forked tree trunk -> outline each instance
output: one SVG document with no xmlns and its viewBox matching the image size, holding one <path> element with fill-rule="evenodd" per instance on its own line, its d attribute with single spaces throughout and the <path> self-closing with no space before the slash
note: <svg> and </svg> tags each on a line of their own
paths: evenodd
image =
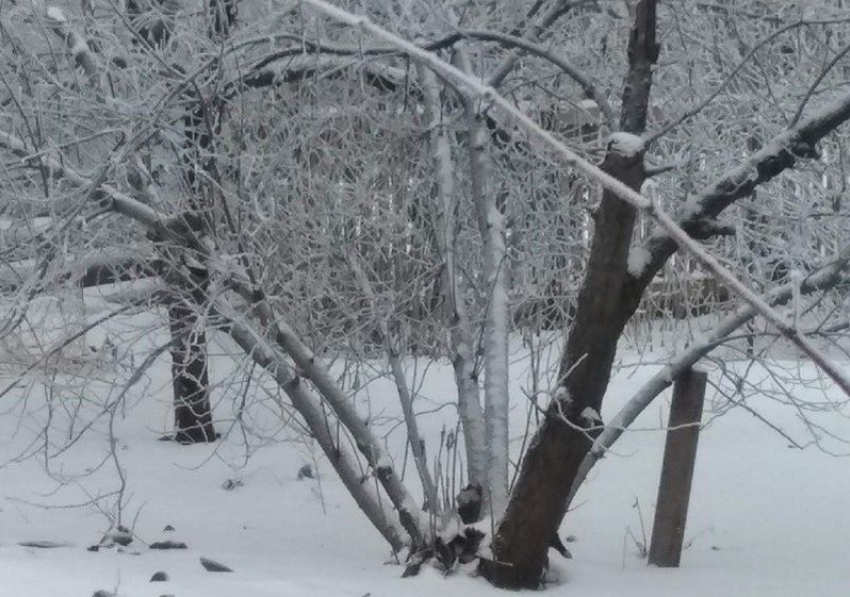
<svg viewBox="0 0 850 597">
<path fill-rule="evenodd" d="M 618 342 L 625 324 L 637 306 L 637 297 L 624 296 L 628 291 L 628 257 L 636 215 L 634 208 L 606 189 L 595 217 L 595 229 L 585 281 L 579 295 L 575 322 L 560 365 L 558 391 L 547 409 L 546 418 L 530 444 L 506 511 L 492 543 L 493 559 L 481 559 L 480 570 L 494 585 L 510 588 L 537 588 L 547 561 L 547 550 L 559 527 L 564 514 L 563 509 L 580 466 L 593 442 L 588 428 L 595 424 L 594 415 L 599 412 L 609 380 Z M 620 127 L 627 133 L 641 133 L 645 127 L 653 64 L 657 57 L 655 0 L 640 0 L 636 7 L 635 23 L 629 41 L 629 71 L 625 79 Z M 601 169 L 635 190 L 639 190 L 646 177 L 643 162 L 643 148 L 634 146 L 634 139 L 613 138 Z"/>
</svg>

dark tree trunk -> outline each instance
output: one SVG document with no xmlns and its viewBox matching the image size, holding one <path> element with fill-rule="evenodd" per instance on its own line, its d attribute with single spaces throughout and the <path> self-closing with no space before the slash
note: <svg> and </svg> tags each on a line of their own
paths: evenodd
<svg viewBox="0 0 850 597">
<path fill-rule="evenodd" d="M 560 368 L 561 383 L 558 396 L 550 403 L 544 420 L 528 450 L 506 512 L 493 543 L 494 561 L 482 561 L 482 572 L 496 585 L 511 588 L 532 588 L 537 586 L 547 559 L 547 549 L 563 518 L 562 511 L 577 471 L 592 443 L 591 435 L 583 429 L 593 422 L 581 416 L 587 407 L 599 412 L 615 356 L 616 344 L 630 314 L 619 299 L 627 273 L 626 265 L 635 217 L 635 209 L 606 191 L 596 217 L 596 227 L 586 279 L 578 300 L 577 315 Z M 609 153 L 603 165 L 605 171 L 638 190 L 644 178 L 642 156 L 623 156 Z"/>
<path fill-rule="evenodd" d="M 212 420 L 212 412 L 209 393 L 209 384 L 206 349 L 206 340 L 203 323 L 194 309 L 181 304 L 177 304 L 169 308 L 170 327 L 173 338 L 178 339 L 176 347 L 171 351 L 175 422 L 175 440 L 180 443 L 189 444 L 215 441 L 216 435 Z"/>
<path fill-rule="evenodd" d="M 587 428 L 594 422 L 584 416 L 587 408 L 599 412 L 609 380 L 618 342 L 625 324 L 636 308 L 640 296 L 630 296 L 627 266 L 636 214 L 634 208 L 606 190 L 595 218 L 595 229 L 585 281 L 579 295 L 575 321 L 560 367 L 559 390 L 547 409 L 546 416 L 529 447 L 507 509 L 492 543 L 493 560 L 482 560 L 480 570 L 494 585 L 509 588 L 537 588 L 547 561 L 547 549 L 565 514 L 564 508 L 579 466 L 593 443 Z M 645 127 L 653 64 L 657 58 L 658 47 L 655 41 L 655 0 L 642 0 L 638 3 L 628 51 L 630 67 L 625 82 L 620 126 L 624 132 L 641 133 Z M 637 191 L 646 178 L 642 152 L 635 154 L 621 150 L 613 143 L 601 168 Z"/>
<path fill-rule="evenodd" d="M 172 351 L 172 367 L 175 420 L 175 439 L 182 443 L 212 442 L 217 438 L 213 425 L 209 391 L 207 346 L 203 317 L 199 315 L 206 300 L 207 272 L 196 267 L 189 267 L 191 280 L 184 280 L 184 298 L 190 298 L 189 304 L 178 302 L 168 308 L 172 338 L 178 343 Z M 218 179 L 214 158 L 211 152 L 213 148 L 213 134 L 219 132 L 222 105 L 219 97 L 205 98 L 194 90 L 189 90 L 187 99 L 192 102 L 183 119 L 184 129 L 184 161 L 183 178 L 189 193 L 190 213 L 181 223 L 186 226 L 186 232 L 196 239 L 203 235 L 206 225 L 213 229 L 212 197 L 205 187 L 205 178 Z M 220 42 L 227 38 L 236 18 L 237 8 L 235 0 L 209 0 L 210 27 L 208 33 L 211 40 Z M 204 177 L 197 176 L 199 170 L 205 173 Z"/>
</svg>

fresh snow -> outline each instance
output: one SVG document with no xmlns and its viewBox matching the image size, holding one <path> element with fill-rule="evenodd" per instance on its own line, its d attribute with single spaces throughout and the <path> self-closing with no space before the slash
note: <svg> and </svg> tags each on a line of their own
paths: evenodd
<svg viewBox="0 0 850 597">
<path fill-rule="evenodd" d="M 629 252 L 627 264 L 627 270 L 630 276 L 637 278 L 641 276 L 651 261 L 652 257 L 650 251 L 643 247 L 637 245 L 631 247 Z"/>
<path fill-rule="evenodd" d="M 70 507 L 115 490 L 119 483 L 111 463 L 60 488 L 55 479 L 72 477 L 103 462 L 110 446 L 104 418 L 53 463 L 49 479 L 39 458 L 11 461 L 37 440 L 47 396 L 37 391 L 22 403 L 22 387 L 4 396 L 0 430 L 0 483 L 3 499 L 0 503 L 0 597 L 91 596 L 97 589 L 116 590 L 119 597 L 234 597 L 358 597 L 507 596 L 461 570 L 448 577 L 426 566 L 417 578 L 401 579 L 402 567 L 393 563 L 386 545 L 361 514 L 317 449 L 298 435 L 292 425 L 282 424 L 275 389 L 268 384 L 249 388 L 253 403 L 245 416 L 267 439 L 252 439 L 249 459 L 235 420 L 234 399 L 245 387 L 238 383 L 222 384 L 236 365 L 226 355 L 234 346 L 218 337 L 212 369 L 220 430 L 228 439 L 213 445 L 184 447 L 156 440 L 170 423 L 168 359 L 158 360 L 148 378 L 130 391 L 126 411 L 116 410 L 115 431 L 118 458 L 128 482 L 125 524 L 135 523 L 136 540 L 120 553 L 117 547 L 89 552 L 109 528 L 107 518 L 91 506 Z M 787 441 L 743 409 L 720 411 L 726 400 L 710 391 L 706 402 L 708 426 L 701 435 L 681 569 L 663 570 L 647 566 L 629 536 L 650 533 L 664 443 L 669 397 L 661 396 L 595 468 L 560 531 L 577 539 L 568 545 L 574 560 L 561 560 L 553 550 L 547 595 L 737 597 L 791 597 L 847 594 L 847 538 L 850 534 L 850 471 L 845 460 L 814 449 L 789 449 Z M 423 380 L 421 429 L 431 457 L 436 454 L 441 430 L 455 427 L 452 408 L 438 408 L 454 397 L 452 367 L 443 363 L 431 366 Z M 358 402 L 369 397 L 376 427 L 401 470 L 405 443 L 403 426 L 394 425 L 399 409 L 391 381 L 373 381 L 358 396 Z M 615 377 L 601 416 L 609 421 L 634 391 L 663 367 L 624 348 L 619 355 L 626 366 Z M 521 445 L 527 407 L 522 388 L 529 363 L 511 358 L 512 449 Z M 771 399 L 747 402 L 784 433 L 806 437 L 796 410 Z M 139 332 L 136 362 L 167 337 L 164 330 L 152 336 L 140 332 L 158 318 L 142 313 L 111 324 L 110 334 Z M 122 390 L 109 380 L 128 373 L 103 368 L 89 384 L 82 413 L 91 416 L 93 404 Z M 837 435 L 850 436 L 847 420 L 825 414 L 817 421 Z M 165 538 L 188 543 L 188 550 L 156 551 L 145 545 Z M 230 574 L 211 574 L 200 565 L 201 556 L 233 568 Z M 19 546 L 24 541 L 49 541 L 70 546 L 45 549 Z M 814 389 L 795 389 L 798 400 L 823 401 Z M 297 480 L 302 465 L 312 465 L 318 478 Z M 812 366 L 789 359 L 786 365 L 813 376 Z M 49 440 L 56 450 L 66 442 L 58 426 Z M 408 463 L 405 480 L 418 498 L 412 464 Z M 166 572 L 171 580 L 157 584 L 148 581 L 157 570 Z M 766 375 L 758 364 L 748 372 L 756 380 Z M 108 513 L 115 501 L 105 497 L 100 503 Z M 746 363 L 729 362 L 725 366 L 746 371 Z M 66 410 L 58 408 L 53 415 L 57 425 Z M 6 367 L 2 387 L 10 380 L 11 369 Z M 512 339 L 512 355 L 520 339 Z"/>
<path fill-rule="evenodd" d="M 52 6 L 46 9 L 46 14 L 49 18 L 62 23 L 66 21 L 63 11 L 59 7 Z"/>
<path fill-rule="evenodd" d="M 625 157 L 630 157 L 638 155 L 644 148 L 644 143 L 641 137 L 630 133 L 622 132 L 617 132 L 610 135 L 608 139 L 608 151 L 621 155 Z"/>
<path fill-rule="evenodd" d="M 580 416 L 591 423 L 597 423 L 602 422 L 602 418 L 596 410 L 588 406 L 582 412 Z"/>
</svg>

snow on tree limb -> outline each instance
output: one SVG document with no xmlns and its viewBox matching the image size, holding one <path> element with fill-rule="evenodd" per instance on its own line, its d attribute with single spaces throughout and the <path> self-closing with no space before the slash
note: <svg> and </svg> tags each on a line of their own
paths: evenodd
<svg viewBox="0 0 850 597">
<path fill-rule="evenodd" d="M 750 196 L 756 187 L 771 180 L 787 169 L 793 167 L 798 159 L 814 157 L 816 143 L 850 118 L 850 95 L 845 95 L 822 107 L 813 114 L 799 122 L 797 126 L 779 134 L 742 164 L 719 177 L 704 189 L 687 201 L 676 223 L 678 228 L 699 239 L 704 222 L 713 220 L 725 209 L 739 199 Z M 640 277 L 641 282 L 648 282 L 666 261 L 677 250 L 677 244 L 668 230 L 663 227 L 654 231 L 643 244 L 644 248 L 652 254 L 652 261 Z"/>
<path fill-rule="evenodd" d="M 252 327 L 235 314 L 225 315 L 228 305 L 218 305 L 218 315 L 226 319 L 225 329 L 241 348 L 258 364 L 268 371 L 287 394 L 296 410 L 300 413 L 331 464 L 363 512 L 397 553 L 404 545 L 404 530 L 386 512 L 377 493 L 369 482 L 364 482 L 355 457 L 342 443 L 337 443 L 330 432 L 320 401 L 306 385 L 299 382 L 298 377 L 293 374 L 291 365 Z"/>
<path fill-rule="evenodd" d="M 94 90 L 99 90 L 99 71 L 92 51 L 86 38 L 71 26 L 60 8 L 54 6 L 47 9 L 46 14 L 48 26 L 57 36 L 64 40 L 70 53 L 76 64 L 82 68 Z"/>
<path fill-rule="evenodd" d="M 796 333 L 780 314 L 739 280 L 715 258 L 711 255 L 654 201 L 635 191 L 578 155 L 492 88 L 429 52 L 379 26 L 366 17 L 358 16 L 320 0 L 302 0 L 308 5 L 332 19 L 370 33 L 394 45 L 412 57 L 422 61 L 446 78 L 456 81 L 470 98 L 495 105 L 511 116 L 530 134 L 556 152 L 565 164 L 582 172 L 624 201 L 647 213 L 667 235 L 666 243 L 672 245 L 670 255 L 677 245 L 692 255 L 729 289 L 753 307 L 783 335 L 810 357 L 846 394 L 850 396 L 850 377 L 832 363 L 807 339 Z M 704 216 L 713 216 L 736 199 L 747 195 L 759 184 L 771 179 L 803 157 L 813 157 L 815 143 L 850 117 L 850 95 L 846 95 L 822 109 L 795 128 L 780 136 L 756 155 L 763 159 L 749 162 L 716 182 L 711 192 L 697 200 L 697 209 L 689 212 L 689 220 L 700 220 Z M 662 248 L 668 246 L 661 237 Z"/>
<path fill-rule="evenodd" d="M 340 420 L 351 432 L 397 509 L 403 525 L 414 542 L 418 543 L 426 532 L 425 527 L 419 519 L 419 508 L 392 467 L 380 467 L 378 463 L 386 461 L 382 458 L 384 450 L 377 438 L 372 434 L 360 419 L 353 406 L 327 371 L 317 360 L 311 351 L 277 315 L 273 313 L 266 302 L 253 306 L 265 314 L 266 322 L 276 322 L 273 331 L 274 339 L 297 364 L 305 376 L 312 381 L 328 404 L 333 408 Z M 91 189 L 94 196 L 100 200 L 106 199 L 113 210 L 143 225 L 161 239 L 168 239 L 180 247 L 192 243 L 192 239 L 177 233 L 171 223 L 176 222 L 175 218 L 170 218 L 107 184 L 86 178 L 75 171 L 64 167 L 59 161 L 39 154 L 35 159 L 41 167 L 49 170 L 53 176 L 62 176 L 79 187 Z M 30 153 L 23 142 L 13 135 L 0 131 L 0 144 L 21 157 L 30 159 Z M 255 293 L 245 288 L 247 298 L 253 302 Z M 206 247 L 195 244 L 194 249 L 205 251 Z M 316 429 L 310 429 L 315 433 L 321 433 Z"/>
<path fill-rule="evenodd" d="M 759 312 L 752 306 L 744 306 L 715 327 L 704 342 L 691 347 L 668 363 L 664 368 L 640 388 L 634 395 L 606 425 L 604 430 L 594 441 L 593 445 L 581 465 L 565 508 L 566 512 L 575 494 L 595 464 L 657 396 L 672 384 L 676 377 L 685 370 L 694 365 L 713 350 L 736 330 L 754 318 Z M 837 259 L 802 280 L 793 281 L 772 290 L 765 298 L 772 306 L 786 303 L 797 294 L 808 294 L 829 289 L 843 280 L 843 275 L 850 264 L 850 245 L 847 245 Z"/>
</svg>

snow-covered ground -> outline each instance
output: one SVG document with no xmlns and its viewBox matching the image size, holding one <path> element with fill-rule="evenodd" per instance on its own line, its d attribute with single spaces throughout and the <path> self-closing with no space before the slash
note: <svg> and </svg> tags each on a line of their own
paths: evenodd
<svg viewBox="0 0 850 597">
<path fill-rule="evenodd" d="M 497 595 L 484 581 L 460 572 L 447 577 L 430 568 L 412 579 L 401 579 L 402 567 L 392 564 L 388 550 L 317 453 L 290 428 L 278 425 L 279 409 L 271 398 L 258 398 L 250 412 L 254 426 L 264 424 L 265 445 L 249 435 L 254 454 L 245 462 L 244 437 L 237 426 L 219 444 L 187 447 L 157 440 L 169 421 L 169 364 L 160 359 L 145 382 L 132 389 L 126 412 L 116 409 L 117 456 L 127 481 L 124 524 L 133 524 L 137 539 L 121 552 L 116 548 L 87 551 L 110 525 L 107 517 L 85 501 L 118 488 L 119 480 L 109 453 L 106 417 L 50 464 L 54 479 L 48 478 L 42 457 L 10 462 L 36 440 L 49 394 L 33 392 L 25 405 L 16 400 L 24 390 L 16 388 L 0 400 L 0 455 L 5 465 L 0 470 L 0 597 L 91 596 L 98 588 L 116 592 L 120 597 L 243 597 Z M 701 437 L 682 567 L 674 570 L 649 568 L 634 543 L 650 533 L 664 440 L 660 427 L 667 418 L 666 395 L 650 408 L 593 473 L 562 528 L 562 536 L 573 535 L 572 560 L 561 560 L 552 552 L 554 582 L 545 589 L 550 595 L 764 597 L 847 596 L 850 585 L 850 460 L 829 455 L 815 448 L 791 449 L 786 439 L 740 407 L 712 419 L 721 400 L 709 395 L 706 418 L 712 418 Z M 418 409 L 432 412 L 420 420 L 430 450 L 444 425 L 454 426 L 451 408 L 435 408 L 454 398 L 450 368 L 435 366 L 427 370 Z M 361 393 L 370 397 L 370 419 L 381 433 L 389 431 L 398 410 L 390 385 L 376 381 Z M 658 367 L 623 368 L 614 380 L 602 417 L 607 419 Z M 803 429 L 795 408 L 765 400 L 756 405 L 759 413 L 791 435 Z M 232 399 L 244 389 L 234 384 L 217 407 L 219 429 L 226 432 L 233 418 Z M 107 372 L 87 389 L 93 402 L 118 394 Z M 526 418 L 525 400 L 517 382 L 511 393 L 518 404 L 512 414 L 513 432 L 520 434 Z M 164 538 L 186 542 L 187 550 L 155 551 L 144 545 Z M 209 573 L 199 564 L 203 556 L 233 567 L 234 573 Z M 827 419 L 833 431 L 850 437 L 850 421 L 834 413 Z M 223 379 L 233 363 L 224 354 L 215 360 L 215 378 Z M 318 465 L 319 478 L 299 480 L 297 473 L 304 464 Z M 389 436 L 389 447 L 400 457 L 403 438 L 401 426 Z M 64 545 L 51 549 L 21 547 L 18 542 L 48 540 Z M 168 572 L 168 582 L 148 582 L 156 571 Z M 525 363 L 517 362 L 514 379 L 522 379 Z M 74 476 L 102 463 L 102 468 L 87 476 Z M 99 502 L 107 511 L 116 500 L 107 497 Z M 81 416 L 97 408 L 83 402 Z M 20 422 L 16 412 L 36 413 Z M 806 401 L 809 390 L 800 390 L 796 397 Z M 66 443 L 58 436 L 49 438 L 56 446 Z M 247 396 L 263 396 L 252 385 Z M 58 478 L 73 479 L 59 488 Z"/>
</svg>

